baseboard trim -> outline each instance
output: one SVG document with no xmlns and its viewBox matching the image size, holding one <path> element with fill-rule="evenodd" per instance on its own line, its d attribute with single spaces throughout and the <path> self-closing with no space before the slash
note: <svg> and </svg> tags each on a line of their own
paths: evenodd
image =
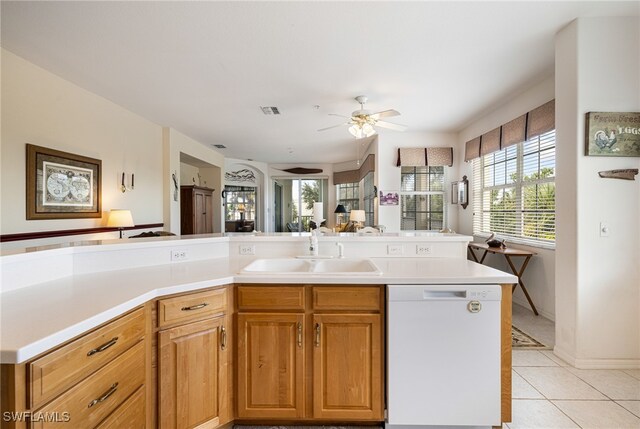
<svg viewBox="0 0 640 429">
<path fill-rule="evenodd" d="M 621 370 L 630 369 L 640 369 L 640 359 L 588 359 L 576 358 L 566 351 L 556 345 L 553 350 L 556 355 L 577 369 L 615 369 Z"/>
</svg>

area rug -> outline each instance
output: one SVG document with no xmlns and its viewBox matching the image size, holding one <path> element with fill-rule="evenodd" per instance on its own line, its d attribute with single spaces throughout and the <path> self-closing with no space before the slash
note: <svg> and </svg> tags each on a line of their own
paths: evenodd
<svg viewBox="0 0 640 429">
<path fill-rule="evenodd" d="M 514 326 L 512 326 L 512 348 L 540 349 L 550 349 L 543 344 Z"/>
</svg>

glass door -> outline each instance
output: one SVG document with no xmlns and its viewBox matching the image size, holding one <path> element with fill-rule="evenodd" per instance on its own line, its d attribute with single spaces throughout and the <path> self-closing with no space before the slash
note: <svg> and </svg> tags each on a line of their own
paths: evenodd
<svg viewBox="0 0 640 429">
<path fill-rule="evenodd" d="M 309 231 L 309 225 L 313 215 L 313 203 L 328 201 L 328 179 L 286 178 L 283 179 L 275 179 L 275 184 L 281 187 L 282 190 L 280 202 L 276 199 L 274 213 L 281 213 L 282 225 L 280 230 L 284 232 L 298 232 Z M 323 218 L 327 219 L 327 204 L 323 205 Z M 278 231 L 278 219 L 275 219 L 274 231 Z"/>
</svg>

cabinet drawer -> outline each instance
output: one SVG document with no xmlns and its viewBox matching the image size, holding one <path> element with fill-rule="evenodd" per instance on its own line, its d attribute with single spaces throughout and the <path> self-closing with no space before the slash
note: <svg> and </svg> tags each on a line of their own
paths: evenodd
<svg viewBox="0 0 640 429">
<path fill-rule="evenodd" d="M 144 383 L 145 367 L 145 355 L 144 340 L 140 342 L 118 357 L 101 369 L 60 396 L 36 412 L 44 416 L 51 415 L 57 412 L 68 412 L 69 422 L 32 421 L 31 429 L 43 429 L 61 427 L 69 427 L 69 423 L 75 428 L 93 428 L 113 411 Z"/>
<path fill-rule="evenodd" d="M 206 318 L 218 313 L 224 312 L 226 308 L 226 288 L 219 289 L 158 300 L 158 323 L 159 327 Z"/>
<path fill-rule="evenodd" d="M 130 397 L 100 424 L 96 429 L 137 429 L 144 428 L 146 424 L 145 403 L 145 387 L 141 387 Z"/>
<path fill-rule="evenodd" d="M 347 310 L 380 311 L 381 303 L 381 287 L 377 286 L 318 286 L 313 288 L 313 310 Z"/>
<path fill-rule="evenodd" d="M 29 365 L 30 379 L 30 407 L 35 408 L 72 386 L 126 350 L 141 339 L 145 330 L 145 315 L 143 309 L 139 309 L 102 327 L 36 360 Z"/>
<path fill-rule="evenodd" d="M 305 307 L 305 286 L 239 286 L 237 295 L 238 307 L 239 310 L 294 310 L 304 311 Z"/>
</svg>

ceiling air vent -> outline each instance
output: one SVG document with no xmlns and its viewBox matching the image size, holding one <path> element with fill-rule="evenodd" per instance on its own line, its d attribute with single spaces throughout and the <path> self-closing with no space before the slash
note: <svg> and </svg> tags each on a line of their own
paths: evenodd
<svg viewBox="0 0 640 429">
<path fill-rule="evenodd" d="M 226 146 L 222 144 L 214 144 L 213 146 L 220 149 L 226 149 Z"/>
<path fill-rule="evenodd" d="M 279 115 L 280 113 L 278 108 L 273 106 L 269 107 L 263 107 L 261 106 L 260 108 L 265 115 Z"/>
</svg>

